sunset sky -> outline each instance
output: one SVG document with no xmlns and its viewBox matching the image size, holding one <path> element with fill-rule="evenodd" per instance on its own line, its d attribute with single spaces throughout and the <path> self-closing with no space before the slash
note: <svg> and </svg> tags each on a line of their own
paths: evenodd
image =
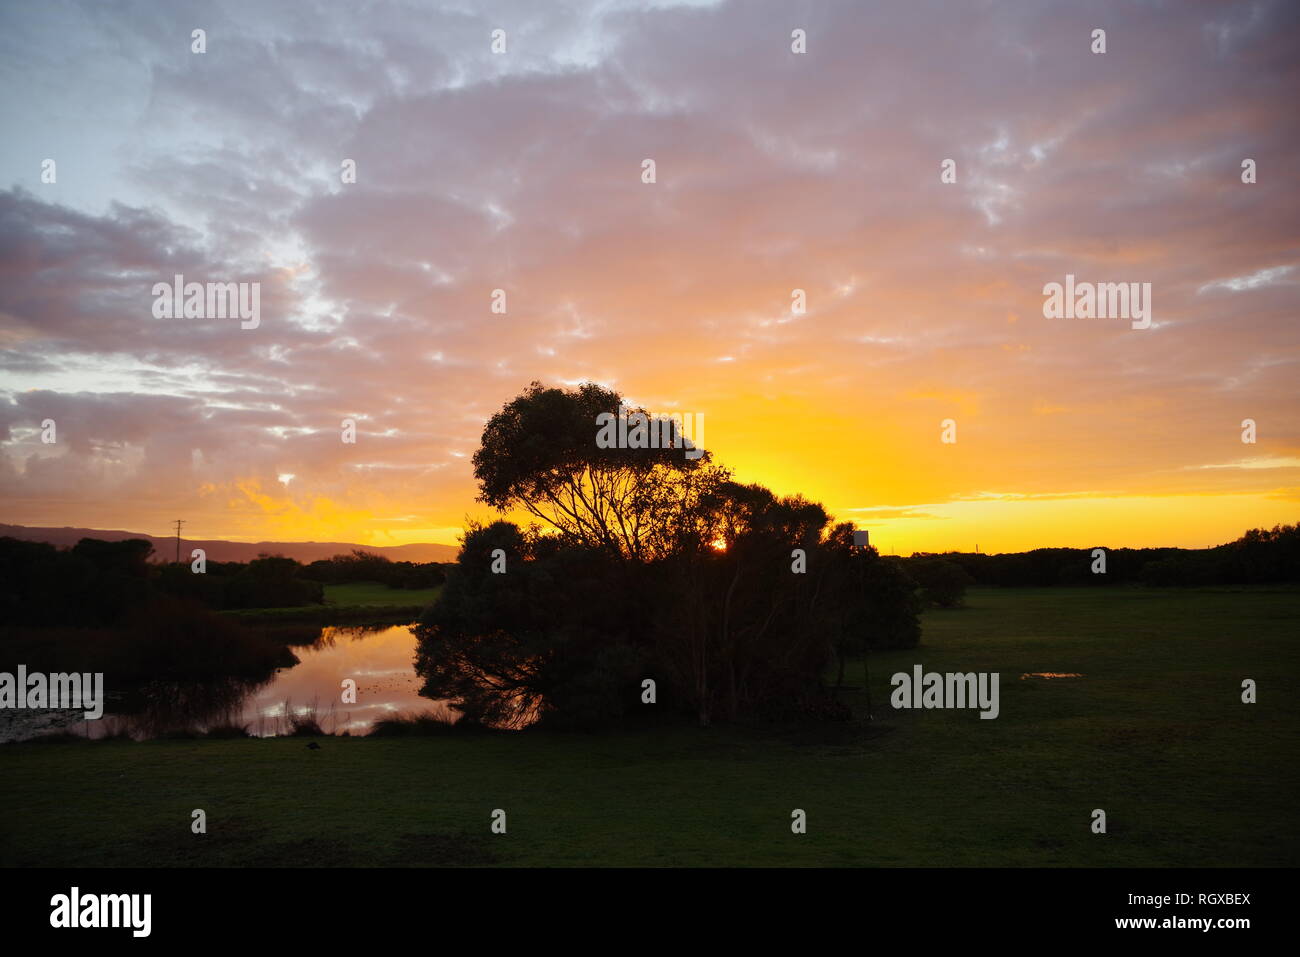
<svg viewBox="0 0 1300 957">
<path fill-rule="evenodd" d="M 595 380 L 652 410 L 703 413 L 705 446 L 740 479 L 807 496 L 869 531 L 881 551 L 1219 544 L 1253 527 L 1300 520 L 1300 130 L 1300 3 L 737 2 L 117 3 L 0 3 L 0 522 L 165 532 L 180 517 L 192 538 L 454 543 L 467 517 L 484 518 L 469 464 L 486 419 L 535 379 L 554 386 Z M 261 322 L 154 318 L 151 288 L 180 272 L 189 281 L 260 281 Z M 1045 319 L 1043 287 L 1070 274 L 1080 281 L 1151 283 L 1154 322 L 1144 330 L 1123 319 Z M 357 419 L 357 443 L 340 441 L 342 418 Z M 356 184 L 339 182 L 343 160 L 356 160 Z M 791 313 L 792 289 L 806 290 L 807 312 Z M 494 288 L 506 290 L 507 314 L 490 311 Z M 807 53 L 791 52 L 792 30 L 806 30 Z M 942 420 L 955 419 L 957 442 L 940 442 Z M 56 421 L 57 442 L 41 443 L 42 420 Z M 943 160 L 956 160 L 956 183 L 940 182 Z M 1257 421 L 1257 443 L 1241 442 L 1245 418 Z M 1245 158 L 1257 162 L 1257 183 L 1241 182 Z M 1106 30 L 1106 53 L 1091 52 L 1095 28 Z M 57 182 L 42 182 L 43 160 L 56 160 Z M 641 182 L 645 158 L 656 161 L 656 183 Z M 190 52 L 197 28 L 206 30 L 206 53 Z M 491 51 L 495 29 L 505 30 L 506 53 Z"/>
</svg>

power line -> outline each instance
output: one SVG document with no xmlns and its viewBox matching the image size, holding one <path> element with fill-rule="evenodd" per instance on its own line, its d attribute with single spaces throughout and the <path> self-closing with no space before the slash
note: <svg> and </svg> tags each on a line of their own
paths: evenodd
<svg viewBox="0 0 1300 957">
<path fill-rule="evenodd" d="M 182 525 L 185 524 L 185 520 L 175 520 L 176 532 L 176 562 L 180 563 L 180 534 Z"/>
</svg>

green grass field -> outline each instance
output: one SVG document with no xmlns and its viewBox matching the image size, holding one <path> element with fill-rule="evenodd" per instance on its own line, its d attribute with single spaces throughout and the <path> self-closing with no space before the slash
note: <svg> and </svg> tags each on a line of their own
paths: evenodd
<svg viewBox="0 0 1300 957">
<path fill-rule="evenodd" d="M 427 589 L 391 589 L 382 583 L 372 582 L 361 582 L 325 586 L 325 603 L 343 606 L 389 607 L 426 606 L 432 602 L 441 590 L 441 586 Z"/>
<path fill-rule="evenodd" d="M 920 649 L 872 656 L 871 677 L 877 721 L 806 729 L 690 728 L 591 735 L 512 734 L 385 739 L 323 739 L 315 752 L 302 739 L 26 744 L 0 746 L 0 863 L 8 865 L 693 865 L 1294 866 L 1300 863 L 1299 758 L 1300 592 L 1279 590 L 1161 591 L 1134 589 L 972 590 L 967 609 L 928 613 Z M 1001 672 L 1001 717 L 990 722 L 973 711 L 896 712 L 889 708 L 889 676 L 918 662 L 928 670 Z M 1259 704 L 1240 703 L 1240 684 L 1247 676 L 1259 682 Z M 489 834 L 494 808 L 507 810 L 508 834 Z M 1076 679 L 1019 679 L 1025 672 L 1080 672 Z M 1090 833 L 1092 809 L 1107 811 L 1108 834 Z M 790 833 L 793 808 L 807 811 L 808 834 Z M 207 812 L 208 834 L 190 834 L 191 811 Z M 847 680 L 861 684 L 861 665 L 852 665 Z"/>
<path fill-rule="evenodd" d="M 379 582 L 361 582 L 324 586 L 325 604 L 232 610 L 228 610 L 221 613 L 246 621 L 289 622 L 313 622 L 323 624 L 346 621 L 413 621 L 441 593 L 442 585 L 426 589 L 391 589 Z"/>
</svg>

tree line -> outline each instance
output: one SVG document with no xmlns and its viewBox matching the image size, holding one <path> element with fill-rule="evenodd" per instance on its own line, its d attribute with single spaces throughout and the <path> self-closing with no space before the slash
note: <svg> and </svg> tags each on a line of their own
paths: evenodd
<svg viewBox="0 0 1300 957">
<path fill-rule="evenodd" d="M 70 548 L 0 537 L 0 664 L 10 668 L 20 663 L 44 671 L 102 671 L 109 675 L 115 687 L 150 680 L 210 679 L 229 675 L 267 676 L 276 667 L 296 662 L 279 641 L 240 625 L 199 602 L 169 592 L 165 586 L 168 569 L 148 561 L 153 547 L 149 540 L 104 541 L 86 538 Z"/>
<path fill-rule="evenodd" d="M 1205 549 L 1147 548 L 1104 549 L 1105 572 L 1093 572 L 1097 560 L 1093 549 L 1045 548 L 1019 553 L 992 554 L 966 553 L 918 554 L 903 560 L 907 570 L 919 581 L 948 596 L 960 583 L 1008 587 L 1038 587 L 1072 585 L 1099 587 L 1130 584 L 1157 586 L 1201 586 L 1300 583 L 1300 524 L 1251 529 L 1235 541 Z"/>
<path fill-rule="evenodd" d="M 393 562 L 386 557 L 360 550 L 307 564 L 279 555 L 264 555 L 247 562 L 206 561 L 204 573 L 196 573 L 189 563 L 154 563 L 152 543 L 141 538 L 110 542 L 86 537 L 68 548 L 6 537 L 0 539 L 0 621 L 16 625 L 100 626 L 120 622 L 130 610 L 144 607 L 161 595 L 188 600 L 214 610 L 289 607 L 323 603 L 325 584 L 376 582 L 395 589 L 425 589 L 441 584 L 446 575 L 438 563 Z"/>
</svg>

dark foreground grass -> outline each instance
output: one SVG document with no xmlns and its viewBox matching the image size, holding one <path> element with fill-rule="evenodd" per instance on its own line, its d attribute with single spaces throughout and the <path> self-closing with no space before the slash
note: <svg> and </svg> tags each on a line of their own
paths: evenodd
<svg viewBox="0 0 1300 957">
<path fill-rule="evenodd" d="M 927 614 L 922 648 L 874 656 L 870 666 L 877 721 L 803 729 L 690 728 L 592 735 L 498 734 L 320 740 L 312 751 L 303 739 L 28 744 L 0 746 L 0 862 L 7 865 L 290 866 L 319 865 L 871 865 L 1294 866 L 1300 863 L 1296 810 L 1300 593 L 1280 591 L 1061 590 L 972 591 L 967 609 Z M 889 676 L 918 662 L 928 670 L 1001 672 L 1001 717 L 989 722 L 970 712 L 896 712 L 889 708 Z M 1240 682 L 1248 676 L 1259 682 L 1259 704 L 1240 704 Z M 808 834 L 792 835 L 789 816 L 796 807 L 808 812 Z M 1081 679 L 1019 679 L 1025 672 L 1081 672 Z M 508 813 L 508 834 L 489 834 L 495 807 Z M 1089 832 L 1093 808 L 1107 811 L 1108 834 Z M 191 811 L 206 810 L 208 834 L 190 834 Z M 860 664 L 847 677 L 861 683 Z"/>
</svg>

